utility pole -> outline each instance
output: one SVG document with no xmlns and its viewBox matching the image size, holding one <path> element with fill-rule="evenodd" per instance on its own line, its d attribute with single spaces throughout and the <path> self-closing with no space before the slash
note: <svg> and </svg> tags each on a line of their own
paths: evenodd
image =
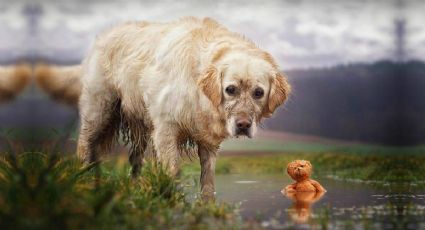
<svg viewBox="0 0 425 230">
<path fill-rule="evenodd" d="M 395 60 L 398 62 L 404 62 L 405 60 L 405 43 L 406 27 L 405 29 L 406 23 L 405 19 L 402 19 L 400 18 L 395 20 L 395 32 L 394 30 L 395 36 Z"/>
</svg>

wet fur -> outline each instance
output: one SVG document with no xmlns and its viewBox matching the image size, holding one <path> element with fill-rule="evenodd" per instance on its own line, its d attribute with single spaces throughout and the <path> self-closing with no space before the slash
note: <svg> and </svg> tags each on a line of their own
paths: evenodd
<svg viewBox="0 0 425 230">
<path fill-rule="evenodd" d="M 200 19 L 190 17 L 169 23 L 132 22 L 117 26 L 99 35 L 89 54 L 80 68 L 80 74 L 69 74 L 80 86 L 79 90 L 70 90 L 75 93 L 79 105 L 81 124 L 77 153 L 84 162 L 98 161 L 100 156 L 109 151 L 121 132 L 126 143 L 130 144 L 130 160 L 133 176 L 137 175 L 142 165 L 144 156 L 150 153 L 168 169 L 171 175 L 177 175 L 179 168 L 180 154 L 198 155 L 201 166 L 201 179 L 202 192 L 214 193 L 214 175 L 216 155 L 220 144 L 223 140 L 234 135 L 228 130 L 229 120 L 239 116 L 251 116 L 257 124 L 265 117 L 270 116 L 278 106 L 284 103 L 290 91 L 290 87 L 271 56 L 257 47 L 250 41 L 238 34 L 231 32 L 210 18 Z M 236 79 L 237 74 L 244 94 L 232 99 L 223 96 L 223 84 Z M 265 95 L 261 100 L 253 100 L 250 91 L 259 81 L 265 89 Z M 58 77 L 49 77 L 46 85 L 62 85 Z M 66 75 L 66 71 L 55 68 L 53 73 Z M 43 87 L 47 92 L 56 87 Z M 224 74 L 233 70 L 236 75 Z"/>
</svg>

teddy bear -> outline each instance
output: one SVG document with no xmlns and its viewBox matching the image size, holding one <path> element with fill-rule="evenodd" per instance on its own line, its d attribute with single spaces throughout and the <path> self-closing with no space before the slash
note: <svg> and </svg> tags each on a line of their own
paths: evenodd
<svg viewBox="0 0 425 230">
<path fill-rule="evenodd" d="M 287 172 L 291 178 L 295 180 L 296 182 L 285 187 L 282 191 L 287 193 L 298 192 L 326 192 L 326 190 L 321 186 L 319 182 L 311 179 L 310 178 L 312 171 L 312 166 L 310 162 L 305 160 L 295 160 L 297 161 L 290 162 L 287 166 Z"/>
</svg>

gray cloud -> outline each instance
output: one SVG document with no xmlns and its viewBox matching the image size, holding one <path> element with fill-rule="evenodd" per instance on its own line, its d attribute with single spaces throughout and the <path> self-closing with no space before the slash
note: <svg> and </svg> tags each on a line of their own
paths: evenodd
<svg viewBox="0 0 425 230">
<path fill-rule="evenodd" d="M 406 46 L 410 58 L 424 59 L 425 52 L 415 47 L 425 45 L 425 30 L 422 25 L 423 17 L 420 11 L 425 5 L 418 1 L 403 2 L 403 8 L 399 10 L 396 1 L 307 1 L 256 1 L 143 1 L 40 1 L 36 3 L 29 1 L 24 1 L 9 5 L 0 5 L 0 9 L 8 13 L 0 15 L 0 49 L 10 54 L 19 55 L 26 51 L 35 55 L 63 61 L 73 61 L 81 59 L 98 32 L 112 25 L 129 20 L 171 21 L 184 16 L 213 17 L 230 29 L 243 34 L 276 57 L 281 66 L 285 68 L 334 65 L 339 63 L 358 62 L 371 62 L 376 60 L 393 58 L 395 52 L 394 19 L 406 16 Z M 23 46 L 17 42 L 28 41 L 30 26 L 37 27 L 35 32 L 30 35 L 31 41 L 29 45 Z M 29 8 L 33 9 L 33 13 L 23 10 Z"/>
</svg>

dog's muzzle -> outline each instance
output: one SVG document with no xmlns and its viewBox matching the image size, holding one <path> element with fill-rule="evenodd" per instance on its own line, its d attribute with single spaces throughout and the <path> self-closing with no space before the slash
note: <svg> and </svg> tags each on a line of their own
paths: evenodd
<svg viewBox="0 0 425 230">
<path fill-rule="evenodd" d="M 252 119 L 248 118 L 239 118 L 241 119 L 236 119 L 236 134 L 237 136 L 241 135 L 245 135 L 249 137 L 251 137 L 251 130 L 250 130 L 252 126 Z"/>
</svg>

